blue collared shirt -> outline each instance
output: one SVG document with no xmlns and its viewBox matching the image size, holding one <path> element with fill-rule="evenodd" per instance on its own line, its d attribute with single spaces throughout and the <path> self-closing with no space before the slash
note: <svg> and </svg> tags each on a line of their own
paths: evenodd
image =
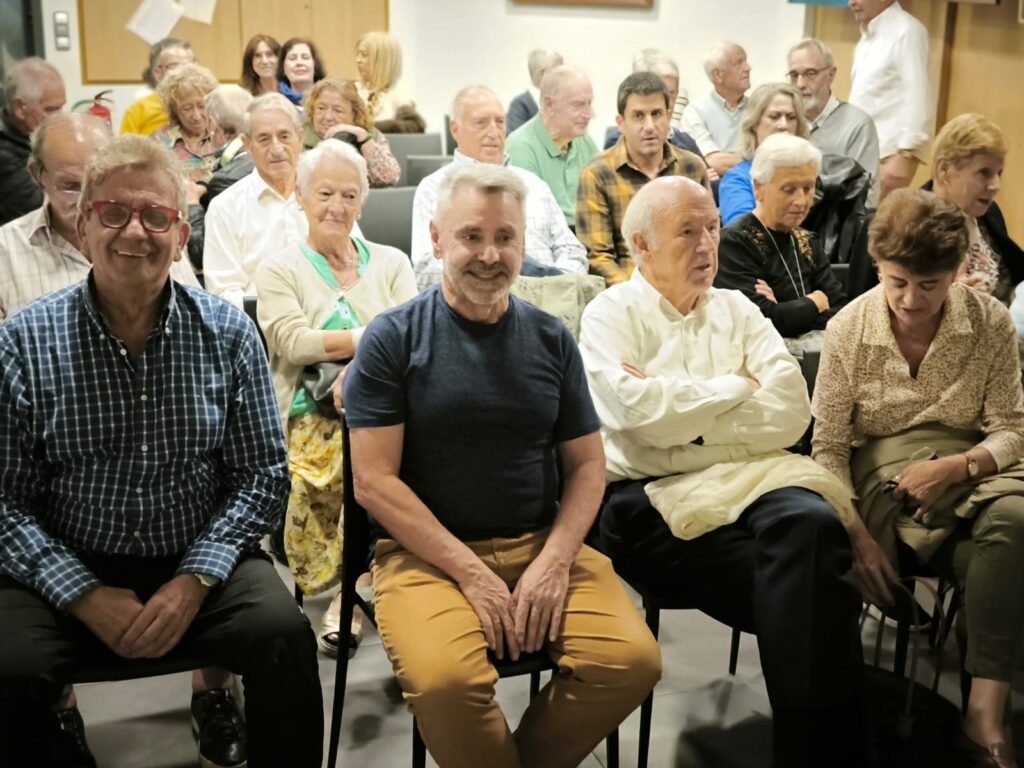
<svg viewBox="0 0 1024 768">
<path fill-rule="evenodd" d="M 266 361 L 254 326 L 241 310 L 200 290 L 170 281 L 163 312 L 136 361 L 105 323 L 95 304 L 91 277 L 26 306 L 0 326 L 0 572 L 37 591 L 60 610 L 101 583 L 76 553 L 118 554 L 145 557 L 181 555 L 178 573 L 198 572 L 226 580 L 243 552 L 253 549 L 284 512 L 289 486 L 286 448 Z"/>
</svg>

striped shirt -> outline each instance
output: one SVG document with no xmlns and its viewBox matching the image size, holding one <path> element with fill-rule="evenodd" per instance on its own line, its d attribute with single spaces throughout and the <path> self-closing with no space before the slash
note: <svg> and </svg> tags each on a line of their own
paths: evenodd
<svg viewBox="0 0 1024 768">
<path fill-rule="evenodd" d="M 255 327 L 241 311 L 202 291 L 169 281 L 167 302 L 138 359 L 132 360 L 125 345 L 111 332 L 95 305 L 91 278 L 34 302 L 0 325 L 0 572 L 31 588 L 59 609 L 101 584 L 76 555 L 80 552 L 148 557 L 180 556 L 179 573 L 196 572 L 226 580 L 243 552 L 254 549 L 283 512 L 289 487 L 285 446 L 270 377 Z"/>
</svg>

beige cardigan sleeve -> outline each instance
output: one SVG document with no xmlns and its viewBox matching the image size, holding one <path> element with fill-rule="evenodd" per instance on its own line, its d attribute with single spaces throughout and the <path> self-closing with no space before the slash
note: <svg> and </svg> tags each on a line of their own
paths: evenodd
<svg viewBox="0 0 1024 768">
<path fill-rule="evenodd" d="M 262 263 L 257 270 L 255 278 L 258 299 L 257 308 L 258 321 L 264 333 L 271 356 L 279 356 L 292 365 L 303 366 L 327 359 L 324 343 L 325 332 L 321 329 L 323 314 L 333 306 L 334 296 L 329 287 L 320 279 L 308 279 L 300 251 L 296 248 L 285 256 L 271 259 Z"/>
<path fill-rule="evenodd" d="M 812 458 L 845 483 L 853 491 L 853 486 L 850 465 L 854 411 L 854 388 L 850 373 L 846 366 L 847 358 L 842 351 L 847 345 L 847 335 L 853 332 L 848 314 L 835 316 L 827 326 L 816 379 L 811 409 L 814 422 L 812 441 Z"/>
</svg>

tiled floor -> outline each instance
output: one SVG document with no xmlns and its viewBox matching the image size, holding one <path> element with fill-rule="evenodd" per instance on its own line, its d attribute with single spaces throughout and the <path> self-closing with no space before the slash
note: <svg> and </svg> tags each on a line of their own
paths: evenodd
<svg viewBox="0 0 1024 768">
<path fill-rule="evenodd" d="M 727 676 L 730 630 L 694 611 L 664 612 L 660 636 L 665 672 L 656 692 L 649 765 L 653 768 L 767 768 L 770 754 L 770 713 L 753 637 L 744 635 L 736 677 Z M 197 764 L 188 717 L 189 675 L 175 675 L 150 680 L 80 686 L 78 699 L 88 726 L 88 739 L 101 768 L 191 768 Z M 404 709 L 378 636 L 369 627 L 361 647 L 351 663 L 339 764 L 345 768 L 402 767 L 410 764 L 412 718 Z M 523 678 L 501 681 L 497 696 L 509 718 L 515 722 L 528 700 L 527 680 Z M 635 766 L 639 715 L 635 712 L 620 728 L 621 766 Z M 941 692 L 958 702 L 955 646 L 947 649 Z M 320 657 L 326 721 L 333 692 L 334 662 Z M 1019 673 L 1016 688 L 1017 733 L 1024 736 L 1024 677 Z M 327 603 L 326 596 L 307 601 L 307 610 L 315 627 Z M 586 768 L 597 768 L 606 764 L 603 745 L 582 764 Z M 918 679 L 930 681 L 932 668 L 927 660 Z M 875 622 L 869 619 L 865 628 L 873 642 Z"/>
</svg>

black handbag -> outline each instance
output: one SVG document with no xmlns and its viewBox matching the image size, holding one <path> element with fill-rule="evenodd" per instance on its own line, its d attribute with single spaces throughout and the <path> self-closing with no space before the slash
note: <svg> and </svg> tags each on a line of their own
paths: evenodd
<svg viewBox="0 0 1024 768">
<path fill-rule="evenodd" d="M 915 681 L 919 656 L 920 632 L 910 631 L 911 650 L 909 675 L 905 678 L 880 667 L 879 662 L 885 623 L 884 610 L 876 638 L 873 665 L 865 665 L 865 690 L 875 737 L 879 768 L 962 768 L 964 761 L 961 732 L 961 714 L 956 705 L 936 692 L 941 668 L 941 646 L 936 663 L 937 670 L 931 689 Z M 916 602 L 910 590 L 898 584 L 895 589 L 900 592 L 910 609 L 914 626 L 920 623 Z M 941 603 L 933 586 L 927 581 L 917 580 L 935 596 L 939 626 L 943 624 Z"/>
<path fill-rule="evenodd" d="M 304 389 L 309 397 L 316 403 L 318 411 L 322 416 L 336 419 L 340 417 L 334 405 L 333 385 L 337 378 L 345 368 L 348 363 L 321 362 L 305 366 L 300 376 L 300 384 Z"/>
</svg>

